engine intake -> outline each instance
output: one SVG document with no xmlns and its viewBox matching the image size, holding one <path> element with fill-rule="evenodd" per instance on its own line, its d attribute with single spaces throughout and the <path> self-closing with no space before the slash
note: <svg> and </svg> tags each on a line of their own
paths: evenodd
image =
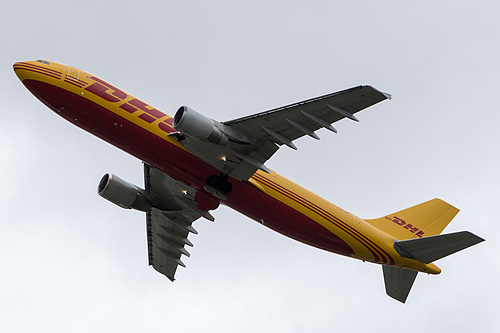
<svg viewBox="0 0 500 333">
<path fill-rule="evenodd" d="M 228 135 L 219 128 L 220 124 L 212 119 L 201 114 L 186 106 L 181 106 L 175 114 L 172 125 L 177 131 L 201 141 L 206 141 L 221 145 L 226 145 L 229 140 Z"/>
<path fill-rule="evenodd" d="M 110 174 L 105 174 L 98 185 L 98 194 L 109 201 L 125 209 L 134 209 L 146 212 L 150 210 L 153 204 L 145 197 L 145 191 L 134 185 L 125 181 L 117 176 Z"/>
</svg>

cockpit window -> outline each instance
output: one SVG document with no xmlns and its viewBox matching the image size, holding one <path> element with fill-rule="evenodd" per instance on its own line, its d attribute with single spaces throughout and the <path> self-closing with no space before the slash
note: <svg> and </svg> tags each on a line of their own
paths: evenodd
<svg viewBox="0 0 500 333">
<path fill-rule="evenodd" d="M 44 62 L 41 60 L 37 60 L 37 62 L 42 63 Z"/>
<path fill-rule="evenodd" d="M 50 63 L 46 61 L 43 61 L 44 64 L 50 65 Z"/>
</svg>

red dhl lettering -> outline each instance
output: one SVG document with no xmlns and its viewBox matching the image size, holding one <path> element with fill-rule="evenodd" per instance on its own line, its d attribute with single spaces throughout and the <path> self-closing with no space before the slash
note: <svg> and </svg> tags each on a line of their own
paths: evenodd
<svg viewBox="0 0 500 333">
<path fill-rule="evenodd" d="M 387 217 L 386 218 L 386 219 L 408 230 L 413 233 L 418 237 L 422 237 L 424 234 L 424 232 L 420 230 L 416 227 L 402 219 L 395 216 L 391 217 L 393 218 Z"/>
<path fill-rule="evenodd" d="M 109 102 L 116 103 L 125 100 L 128 96 L 125 92 L 114 86 L 94 76 L 89 78 L 96 81 L 85 89 L 85 90 Z M 133 99 L 118 106 L 122 109 L 132 114 L 136 113 L 138 111 L 142 111 L 136 116 L 140 119 L 150 124 L 164 117 L 168 116 L 159 110 L 147 104 L 136 98 Z M 158 123 L 158 127 L 163 131 L 167 133 L 173 132 L 176 130 L 172 128 L 172 117 L 167 118 Z"/>
<path fill-rule="evenodd" d="M 119 106 L 128 112 L 133 113 L 139 110 L 145 112 L 138 117 L 149 123 L 151 123 L 167 115 L 156 109 L 137 99 L 133 99 Z"/>
<path fill-rule="evenodd" d="M 126 98 L 127 94 L 121 90 L 106 82 L 94 76 L 89 78 L 95 81 L 92 85 L 84 89 L 110 102 L 118 102 Z"/>
</svg>

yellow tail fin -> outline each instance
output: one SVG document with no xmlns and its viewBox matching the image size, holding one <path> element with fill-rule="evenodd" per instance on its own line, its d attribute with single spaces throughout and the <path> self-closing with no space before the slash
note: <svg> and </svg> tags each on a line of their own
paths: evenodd
<svg viewBox="0 0 500 333">
<path fill-rule="evenodd" d="M 376 219 L 364 220 L 377 228 L 390 234 L 399 240 L 404 240 L 435 235 L 439 235 L 455 216 L 459 211 L 458 209 L 440 199 L 434 199 L 384 217 Z"/>
</svg>

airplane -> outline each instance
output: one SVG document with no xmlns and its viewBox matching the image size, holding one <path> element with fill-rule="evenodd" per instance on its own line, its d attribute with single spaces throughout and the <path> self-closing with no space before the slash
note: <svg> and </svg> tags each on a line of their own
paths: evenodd
<svg viewBox="0 0 500 333">
<path fill-rule="evenodd" d="M 439 274 L 442 270 L 432 262 L 485 240 L 468 231 L 440 234 L 460 210 L 442 200 L 434 199 L 376 219 L 361 219 L 296 184 L 268 168 L 265 163 L 282 145 L 296 150 L 295 140 L 304 136 L 319 140 L 316 131 L 323 128 L 336 133 L 332 124 L 345 118 L 358 122 L 355 113 L 392 97 L 368 85 L 359 86 L 225 122 L 216 121 L 186 106 L 181 106 L 172 117 L 126 92 L 95 76 L 78 68 L 44 60 L 16 62 L 13 66 L 15 73 L 29 91 L 55 113 L 77 126 L 143 161 L 144 167 L 144 188 L 132 184 L 113 174 L 104 175 L 98 185 L 98 195 L 123 208 L 146 212 L 147 240 L 149 265 L 173 282 L 178 265 L 186 267 L 180 256 L 190 256 L 185 246 L 194 246 L 188 238 L 189 233 L 197 234 L 192 223 L 201 217 L 214 221 L 211 211 L 223 204 L 275 231 L 298 241 L 323 250 L 364 261 L 382 265 L 386 294 L 404 304 L 418 273 Z"/>
</svg>

